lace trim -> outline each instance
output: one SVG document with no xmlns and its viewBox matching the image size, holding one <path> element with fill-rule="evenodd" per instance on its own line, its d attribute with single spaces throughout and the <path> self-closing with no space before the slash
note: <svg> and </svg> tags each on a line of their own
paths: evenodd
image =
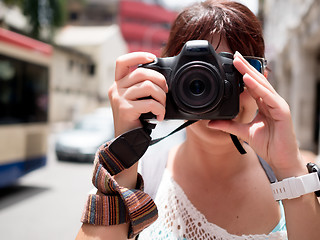
<svg viewBox="0 0 320 240">
<path fill-rule="evenodd" d="M 273 240 L 283 240 L 287 239 L 287 235 L 286 231 L 273 232 L 267 235 L 266 234 L 258 235 L 245 235 L 239 236 L 228 233 L 226 230 L 212 223 L 208 222 L 205 216 L 195 208 L 195 207 L 189 200 L 181 188 L 172 178 L 167 170 L 165 170 L 159 188 L 155 201 L 159 210 L 159 216 L 156 222 L 146 229 L 140 234 L 139 240 L 148 239 L 158 240 L 163 239 L 177 239 L 182 240 L 186 239 L 209 240 L 266 240 L 264 239 Z"/>
</svg>

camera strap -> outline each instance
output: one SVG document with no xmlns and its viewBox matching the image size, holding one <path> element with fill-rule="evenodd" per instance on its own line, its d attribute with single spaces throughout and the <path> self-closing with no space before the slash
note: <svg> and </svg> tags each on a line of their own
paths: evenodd
<svg viewBox="0 0 320 240">
<path fill-rule="evenodd" d="M 232 140 L 235 146 L 239 152 L 241 155 L 242 153 L 242 155 L 247 153 L 246 150 L 245 150 L 240 142 L 238 137 L 232 134 L 230 134 Z"/>
<path fill-rule="evenodd" d="M 165 136 L 160 138 L 154 139 L 151 140 L 149 146 L 151 146 L 174 134 L 185 128 L 198 121 L 199 120 L 189 120 L 185 122 L 180 126 Z M 242 155 L 247 153 L 240 142 L 237 136 L 230 134 L 232 140 L 235 146 L 239 152 Z M 148 121 L 140 119 L 141 122 L 145 131 L 150 135 L 153 129 L 155 129 L 156 125 L 156 124 L 148 122 Z"/>
<path fill-rule="evenodd" d="M 152 139 L 150 143 L 150 146 L 155 144 L 172 135 L 175 133 L 176 133 L 192 124 L 198 121 L 196 120 L 188 120 L 188 121 L 184 123 L 180 126 L 171 132 L 167 135 L 163 137 L 155 139 Z"/>
</svg>

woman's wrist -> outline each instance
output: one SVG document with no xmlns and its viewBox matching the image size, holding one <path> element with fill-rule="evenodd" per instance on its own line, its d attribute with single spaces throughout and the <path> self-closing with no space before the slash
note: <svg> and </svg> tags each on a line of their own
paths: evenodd
<svg viewBox="0 0 320 240">
<path fill-rule="evenodd" d="M 137 174 L 138 163 L 135 163 L 133 166 L 128 169 L 126 169 L 119 173 L 114 176 L 115 181 L 121 186 L 131 189 L 136 189 L 138 173 Z"/>
<path fill-rule="evenodd" d="M 115 137 L 117 137 L 129 131 L 137 128 L 142 127 L 141 121 L 139 119 L 133 120 L 135 121 L 128 122 L 128 120 L 124 120 L 120 119 L 118 120 L 114 120 L 115 122 Z"/>
<path fill-rule="evenodd" d="M 286 178 L 302 176 L 303 175 L 308 174 L 308 171 L 306 167 L 306 163 L 301 156 L 299 156 L 293 159 L 288 159 L 289 163 L 286 167 L 276 167 L 274 171 L 277 178 L 280 181 Z"/>
<path fill-rule="evenodd" d="M 82 222 L 94 225 L 98 225 L 111 226 L 125 223 L 129 223 L 129 228 L 128 237 L 131 238 L 135 236 L 145 228 L 155 221 L 157 217 L 157 209 L 153 201 L 149 195 L 143 192 L 143 180 L 141 175 L 137 173 L 137 163 L 140 158 L 148 147 L 151 139 L 149 135 L 142 129 L 136 129 L 126 133 L 107 143 L 102 145 L 98 150 L 95 156 L 94 169 L 92 181 L 94 185 L 98 190 L 98 194 L 90 194 L 88 198 L 82 218 Z"/>
</svg>

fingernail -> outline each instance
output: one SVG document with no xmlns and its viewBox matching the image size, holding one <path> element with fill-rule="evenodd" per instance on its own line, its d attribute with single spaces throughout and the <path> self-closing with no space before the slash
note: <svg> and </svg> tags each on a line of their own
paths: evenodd
<svg viewBox="0 0 320 240">
<path fill-rule="evenodd" d="M 246 72 L 243 76 L 243 78 L 249 77 L 251 76 L 247 73 Z"/>
<path fill-rule="evenodd" d="M 150 53 L 147 54 L 147 59 L 150 60 L 152 60 L 153 61 L 156 57 L 154 54 Z"/>
<path fill-rule="evenodd" d="M 241 53 L 237 51 L 236 51 L 234 55 L 234 57 L 237 56 L 242 57 Z"/>
</svg>

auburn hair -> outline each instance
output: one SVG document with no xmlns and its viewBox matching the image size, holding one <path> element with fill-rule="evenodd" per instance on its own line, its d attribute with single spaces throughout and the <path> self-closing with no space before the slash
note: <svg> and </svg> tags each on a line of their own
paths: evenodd
<svg viewBox="0 0 320 240">
<path fill-rule="evenodd" d="M 255 15 L 245 6 L 237 2 L 223 0 L 206 0 L 206 1 L 194 4 L 182 11 L 177 17 L 172 25 L 168 41 L 162 53 L 163 57 L 175 56 L 180 52 L 184 44 L 190 40 L 207 40 L 212 43 L 213 36 L 219 36 L 220 40 L 218 46 L 213 46 L 217 49 L 221 41 L 225 41 L 232 52 L 238 51 L 243 55 L 249 56 L 264 57 L 265 46 L 263 37 L 263 33 L 261 23 Z"/>
</svg>

